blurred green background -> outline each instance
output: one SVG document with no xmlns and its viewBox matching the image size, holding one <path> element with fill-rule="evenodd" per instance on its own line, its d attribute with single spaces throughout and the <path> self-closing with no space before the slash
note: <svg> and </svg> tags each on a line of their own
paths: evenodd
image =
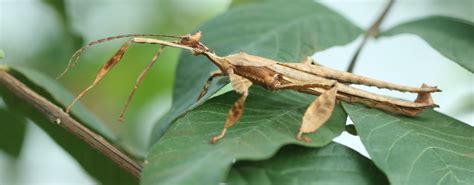
<svg viewBox="0 0 474 185">
<path fill-rule="evenodd" d="M 86 43 L 97 39 L 114 35 L 133 33 L 162 33 L 178 35 L 189 33 L 207 19 L 226 9 L 230 1 L 220 1 L 164 0 L 160 1 L 140 0 L 132 2 L 123 0 L 106 0 L 102 1 L 82 0 L 67 1 L 53 0 L 22 0 L 8 1 L 2 0 L 2 27 L 0 44 L 7 56 L 3 62 L 8 64 L 15 63 L 20 63 L 43 72 L 54 79 L 65 67 L 68 60 L 74 51 Z M 115 132 L 132 151 L 143 152 L 151 124 L 158 118 L 165 113 L 171 102 L 170 97 L 177 57 L 180 51 L 176 49 L 168 49 L 162 55 L 159 62 L 150 72 L 143 82 L 132 103 L 124 123 L 120 124 L 117 119 L 122 107 L 135 83 L 136 78 L 151 59 L 158 46 L 142 45 L 135 44 L 129 49 L 124 58 L 102 82 L 82 100 L 85 105 Z M 82 54 L 79 65 L 58 81 L 72 92 L 76 93 L 83 89 L 92 81 L 101 65 L 110 58 L 126 39 L 122 39 L 98 45 Z"/>
<path fill-rule="evenodd" d="M 194 31 L 200 24 L 226 10 L 231 0 L 95 0 L 0 0 L 0 48 L 5 52 L 6 58 L 0 61 L 4 64 L 22 64 L 38 70 L 54 78 L 65 68 L 70 57 L 75 50 L 87 42 L 109 36 L 132 33 L 157 33 L 183 35 Z M 135 44 L 129 50 L 120 64 L 94 89 L 82 99 L 82 103 L 114 132 L 129 151 L 144 156 L 153 124 L 166 112 L 171 103 L 171 93 L 177 58 L 180 51 L 176 49 L 167 49 L 141 85 L 130 107 L 125 123 L 120 124 L 117 119 L 138 75 L 151 59 L 158 46 L 140 45 Z M 417 86 L 422 82 L 440 86 L 444 92 L 434 97 L 441 106 L 440 111 L 472 124 L 473 92 L 474 77 L 468 72 L 440 55 L 416 36 L 403 36 L 370 41 L 360 56 L 355 72 L 361 74 L 398 83 Z M 62 149 L 56 146 L 40 128 L 30 122 L 23 149 L 21 159 L 12 159 L 0 152 L 0 183 L 5 182 L 47 182 L 51 184 L 53 178 L 58 184 L 70 183 L 88 183 L 93 182 Z M 459 0 L 455 3 L 438 0 L 399 0 L 381 28 L 388 28 L 402 22 L 428 15 L 446 15 L 474 21 L 474 4 L 472 0 Z M 90 83 L 101 65 L 127 40 L 123 39 L 100 44 L 86 51 L 82 56 L 78 65 L 59 81 L 75 95 Z M 331 1 L 319 1 L 336 10 L 361 27 L 366 29 L 379 13 L 386 1 L 382 0 L 361 0 Z M 335 47 L 319 53 L 313 56 L 322 64 L 339 69 L 345 69 L 360 39 L 345 47 Z M 346 144 L 359 140 L 349 135 L 344 135 L 337 141 Z M 360 142 L 351 145 L 364 153 Z M 413 74 L 422 73 L 418 78 L 413 78 Z"/>
<path fill-rule="evenodd" d="M 0 0 L 0 48 L 4 51 L 6 56 L 0 63 L 5 64 L 25 65 L 38 70 L 54 79 L 65 68 L 70 57 L 78 48 L 90 41 L 119 34 L 140 33 L 157 33 L 179 35 L 190 33 L 206 20 L 226 10 L 231 0 L 202 0 L 198 1 L 188 0 L 138 0 L 134 1 L 120 0 L 67 0 Z M 144 156 L 153 123 L 166 112 L 171 103 L 171 93 L 176 63 L 180 50 L 168 49 L 161 55 L 160 60 L 146 77 L 133 100 L 124 123 L 119 123 L 117 119 L 124 104 L 135 83 L 136 78 L 151 59 L 158 46 L 140 45 L 133 45 L 126 54 L 123 60 L 97 87 L 80 101 L 116 134 L 124 147 L 129 151 L 140 156 Z M 32 123 L 28 123 L 28 130 L 20 159 L 14 159 L 0 152 L 0 183 L 15 182 L 29 183 L 54 182 L 79 183 L 89 183 L 94 181 L 66 154 L 40 129 Z M 96 73 L 103 63 L 109 59 L 126 39 L 122 39 L 95 46 L 82 55 L 78 65 L 59 81 L 71 92 L 76 94 L 91 83 Z M 50 169 L 47 172 L 41 169 Z M 0 107 L 4 103 L 0 101 Z"/>
</svg>

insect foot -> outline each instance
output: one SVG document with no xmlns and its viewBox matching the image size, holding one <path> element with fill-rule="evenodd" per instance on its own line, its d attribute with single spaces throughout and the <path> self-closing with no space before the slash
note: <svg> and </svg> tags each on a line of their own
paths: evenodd
<svg viewBox="0 0 474 185">
<path fill-rule="evenodd" d="M 210 143 L 212 144 L 216 144 L 218 140 L 222 139 L 224 137 L 227 130 L 227 128 L 224 128 L 221 133 L 220 135 L 212 137 Z"/>
</svg>

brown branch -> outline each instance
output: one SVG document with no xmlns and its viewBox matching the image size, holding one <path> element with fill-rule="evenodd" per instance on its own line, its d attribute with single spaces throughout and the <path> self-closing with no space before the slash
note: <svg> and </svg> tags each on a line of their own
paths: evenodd
<svg viewBox="0 0 474 185">
<path fill-rule="evenodd" d="M 389 1 L 381 15 L 378 18 L 364 34 L 363 40 L 357 49 L 346 71 L 349 72 L 353 72 L 354 69 L 359 55 L 361 51 L 365 45 L 369 37 L 374 37 L 378 34 L 379 30 L 379 28 L 381 24 L 385 18 L 387 14 L 393 5 L 395 1 L 396 0 L 389 0 Z"/>
<path fill-rule="evenodd" d="M 48 118 L 52 123 L 56 123 L 88 144 L 93 148 L 97 150 L 135 177 L 139 178 L 143 167 L 106 140 L 101 136 L 86 127 L 72 118 L 59 107 L 55 105 L 29 88 L 21 82 L 4 70 L 0 70 L 0 85 L 5 87 L 21 99 L 32 106 L 42 114 Z"/>
</svg>

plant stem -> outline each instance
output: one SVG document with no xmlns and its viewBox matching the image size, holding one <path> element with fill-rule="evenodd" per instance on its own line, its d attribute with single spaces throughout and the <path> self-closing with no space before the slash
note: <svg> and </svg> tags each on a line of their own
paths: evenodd
<svg viewBox="0 0 474 185">
<path fill-rule="evenodd" d="M 389 0 L 384 10 L 380 16 L 378 18 L 364 34 L 363 40 L 357 49 L 346 71 L 349 72 L 353 72 L 354 69 L 358 58 L 359 54 L 365 45 L 369 37 L 374 37 L 378 34 L 379 30 L 379 28 L 381 24 L 385 18 L 387 14 L 393 5 L 395 1 L 396 0 Z"/>
<path fill-rule="evenodd" d="M 59 107 L 55 105 L 29 88 L 6 71 L 0 69 L 0 85 L 5 87 L 15 95 L 33 107 L 46 117 L 53 123 L 55 123 L 76 136 L 107 157 L 112 161 L 138 179 L 139 178 L 143 167 L 138 163 L 110 143 L 101 136 L 94 132 L 72 118 Z"/>
</svg>

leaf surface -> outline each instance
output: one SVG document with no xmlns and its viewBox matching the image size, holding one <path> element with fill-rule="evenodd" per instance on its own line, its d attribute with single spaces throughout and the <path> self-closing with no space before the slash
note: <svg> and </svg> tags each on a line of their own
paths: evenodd
<svg viewBox="0 0 474 185">
<path fill-rule="evenodd" d="M 354 123 L 363 143 L 374 162 L 388 177 L 392 184 L 474 184 L 474 128 L 464 123 L 433 110 L 427 110 L 420 115 L 415 117 L 409 117 L 392 115 L 375 109 L 371 109 L 358 105 L 344 104 L 342 105 Z"/>
<path fill-rule="evenodd" d="M 338 45 L 343 45 L 352 41 L 361 33 L 361 29 L 357 27 L 342 16 L 326 7 L 311 1 L 281 1 L 275 2 L 262 3 L 236 7 L 224 13 L 209 21 L 199 28 L 203 34 L 202 42 L 221 56 L 237 53 L 241 51 L 275 60 L 289 62 L 297 62 L 319 51 Z M 173 94 L 173 105 L 167 114 L 157 122 L 153 131 L 151 144 L 158 140 L 167 129 L 172 121 L 203 102 L 229 82 L 224 78 L 217 78 L 210 87 L 206 96 L 196 103 L 194 102 L 211 72 L 217 69 L 213 64 L 204 57 L 197 57 L 185 51 L 181 56 L 177 66 L 175 84 Z"/>
<path fill-rule="evenodd" d="M 382 33 L 381 36 L 392 36 L 405 33 L 413 34 L 417 35 L 427 42 L 433 48 L 443 55 L 471 72 L 474 72 L 474 23 L 467 21 L 449 17 L 433 16 L 405 23 L 394 27 Z"/>
<path fill-rule="evenodd" d="M 320 148 L 307 148 L 293 145 L 284 147 L 273 157 L 267 160 L 254 162 L 252 161 L 244 161 L 236 163 L 231 170 L 227 182 L 232 185 L 238 185 L 257 184 L 261 185 L 282 184 L 290 185 L 311 184 L 333 184 L 372 185 L 389 184 L 386 176 L 373 164 L 371 160 L 366 158 L 355 151 L 347 147 L 337 143 L 332 143 Z"/>
<path fill-rule="evenodd" d="M 233 162 L 241 160 L 258 160 L 270 158 L 278 149 L 287 144 L 295 143 L 301 145 L 317 147 L 326 145 L 343 131 L 347 116 L 340 106 L 336 106 L 332 117 L 316 133 L 306 135 L 312 139 L 312 143 L 307 143 L 296 140 L 296 136 L 304 113 L 309 104 L 317 97 L 290 91 L 270 92 L 260 87 L 251 87 L 242 118 L 232 128 L 228 129 L 226 136 L 216 144 L 209 144 L 210 138 L 220 133 L 224 126 L 228 110 L 240 96 L 234 92 L 229 92 L 223 95 L 215 97 L 178 119 L 158 142 L 152 147 L 145 166 L 141 181 L 144 185 L 157 184 L 217 184 L 224 181 Z"/>
</svg>

